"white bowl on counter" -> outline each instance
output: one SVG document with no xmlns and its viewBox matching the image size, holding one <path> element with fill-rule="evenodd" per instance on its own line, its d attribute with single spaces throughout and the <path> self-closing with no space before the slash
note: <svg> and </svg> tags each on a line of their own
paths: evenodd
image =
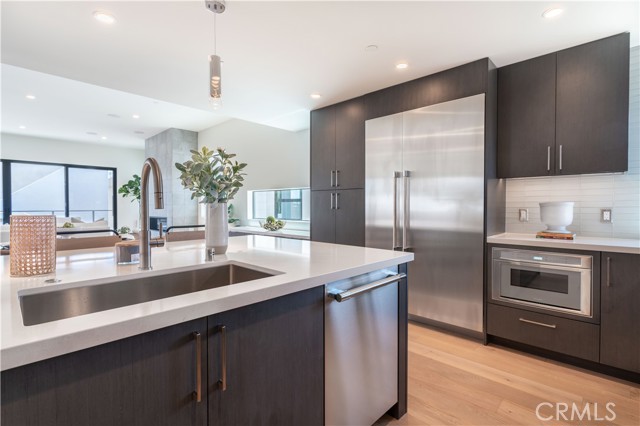
<svg viewBox="0 0 640 426">
<path fill-rule="evenodd" d="M 540 207 L 540 212 L 541 222 L 547 226 L 547 232 L 564 233 L 571 233 L 565 228 L 573 223 L 573 216 L 574 202 L 563 201 L 561 202 L 545 202 L 539 203 Z"/>
</svg>

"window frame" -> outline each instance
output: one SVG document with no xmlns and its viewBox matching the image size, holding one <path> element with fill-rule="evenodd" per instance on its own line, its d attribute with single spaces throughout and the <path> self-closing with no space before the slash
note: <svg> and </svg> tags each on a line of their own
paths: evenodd
<svg viewBox="0 0 640 426">
<path fill-rule="evenodd" d="M 287 202 L 294 202 L 298 200 L 301 204 L 301 219 L 280 219 L 290 222 L 310 223 L 310 219 L 304 219 L 304 199 L 303 192 L 306 190 L 310 191 L 310 187 L 292 187 L 290 188 L 258 189 L 251 189 L 247 191 L 247 201 L 248 205 L 247 212 L 247 219 L 257 221 L 267 219 L 265 218 L 258 218 L 255 214 L 255 193 L 260 192 L 267 192 L 274 191 L 274 208 L 277 204 L 277 192 L 282 191 L 300 190 L 300 199 L 283 199 Z M 274 216 L 275 218 L 278 212 L 274 212 Z"/>
<path fill-rule="evenodd" d="M 114 185 L 112 198 L 113 208 L 113 219 L 114 229 L 118 229 L 117 222 L 117 168 L 111 167 L 83 165 L 64 163 L 58 163 L 34 161 L 5 159 L 0 159 L 2 166 L 3 215 L 1 223 L 6 224 L 10 223 L 10 216 L 12 212 L 11 174 L 11 164 L 15 163 L 22 164 L 26 164 L 50 166 L 64 167 L 64 171 L 65 217 L 69 217 L 70 206 L 69 205 L 69 168 L 87 169 L 109 171 L 113 172 L 113 179 Z"/>
</svg>

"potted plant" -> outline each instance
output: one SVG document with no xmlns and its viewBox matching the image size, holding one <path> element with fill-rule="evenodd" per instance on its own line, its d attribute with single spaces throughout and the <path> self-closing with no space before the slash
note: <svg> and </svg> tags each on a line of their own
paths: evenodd
<svg viewBox="0 0 640 426">
<path fill-rule="evenodd" d="M 259 222 L 262 228 L 268 231 L 277 231 L 281 229 L 285 226 L 285 222 L 281 220 L 277 220 L 276 218 L 272 216 L 268 216 L 265 220 L 265 222 Z"/>
<path fill-rule="evenodd" d="M 118 189 L 118 193 L 122 195 L 123 199 L 124 198 L 131 196 L 132 198 L 131 202 L 136 201 L 140 202 L 140 195 L 141 177 L 134 173 L 132 180 L 131 178 L 127 183 L 123 185 Z"/>
<path fill-rule="evenodd" d="M 248 165 L 232 160 L 236 154 L 228 154 L 223 148 L 218 148 L 214 151 L 204 146 L 201 151 L 191 150 L 192 158 L 184 163 L 175 163 L 176 168 L 181 172 L 179 179 L 184 187 L 192 192 L 191 199 L 197 198 L 206 205 L 205 220 L 205 238 L 207 250 L 213 249 L 218 254 L 225 253 L 228 245 L 228 208 L 227 203 L 232 200 L 242 186 L 246 174 L 241 171 Z"/>
</svg>

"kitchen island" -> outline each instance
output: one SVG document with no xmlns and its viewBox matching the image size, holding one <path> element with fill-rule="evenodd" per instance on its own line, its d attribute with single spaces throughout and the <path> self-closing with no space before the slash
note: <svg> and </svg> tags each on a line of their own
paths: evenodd
<svg viewBox="0 0 640 426">
<path fill-rule="evenodd" d="M 206 262 L 203 242 L 176 242 L 153 250 L 152 271 L 139 271 L 136 265 L 117 266 L 111 249 L 59 252 L 56 275 L 25 278 L 9 278 L 9 258 L 5 257 L 2 264 L 2 404 L 3 424 L 63 424 L 67 422 L 90 421 L 94 424 L 239 424 L 243 423 L 319 424 L 323 422 L 324 316 L 325 284 L 383 269 L 396 267 L 412 260 L 413 254 L 261 236 L 231 237 L 228 252 Z M 31 325 L 24 325 L 20 299 L 45 292 L 85 289 L 89 287 L 122 283 L 161 282 L 173 274 L 195 274 L 217 267 L 248 268 L 264 275 L 243 282 Z"/>
</svg>

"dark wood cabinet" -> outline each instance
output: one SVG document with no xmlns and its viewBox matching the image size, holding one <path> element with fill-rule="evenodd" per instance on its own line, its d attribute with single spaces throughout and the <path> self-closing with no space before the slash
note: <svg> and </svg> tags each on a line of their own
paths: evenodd
<svg viewBox="0 0 640 426">
<path fill-rule="evenodd" d="M 75 425 L 207 425 L 206 396 L 198 403 L 194 397 L 197 384 L 197 356 L 195 332 L 200 333 L 201 356 L 206 357 L 206 339 L 207 319 L 198 319 L 118 341 L 12 369 L 2 372 L 2 425 L 56 425 L 62 426 Z M 202 392 L 206 392 L 206 358 L 201 358 L 201 374 Z"/>
<path fill-rule="evenodd" d="M 364 220 L 365 216 L 365 203 L 364 190 L 345 190 L 336 192 L 335 227 L 335 243 L 340 244 L 364 246 L 365 226 Z"/>
<path fill-rule="evenodd" d="M 510 307 L 496 305 L 489 303 L 487 307 L 487 333 L 494 336 L 572 356 L 597 362 L 599 357 L 599 349 L 598 345 L 599 329 L 598 325 Z"/>
<path fill-rule="evenodd" d="M 602 253 L 601 302 L 601 320 L 600 363 L 623 369 L 640 373 L 640 255 L 615 253 Z"/>
<path fill-rule="evenodd" d="M 568 175 L 626 171 L 628 167 L 629 58 L 630 50 L 629 33 L 624 33 L 504 67 L 498 69 L 498 177 L 504 178 L 553 175 Z"/>
<path fill-rule="evenodd" d="M 357 98 L 320 109 L 311 112 L 311 190 L 364 188 L 364 162 L 365 140 L 364 122 L 365 112 L 362 98 Z"/>
<path fill-rule="evenodd" d="M 315 241 L 351 245 L 364 246 L 365 234 L 365 201 L 363 189 L 352 189 L 348 190 L 320 191 L 311 191 L 311 240 Z"/>
<path fill-rule="evenodd" d="M 336 150 L 335 139 L 335 109 L 333 106 L 311 111 L 310 136 L 311 173 L 310 180 L 312 189 L 329 189 L 333 188 L 333 182 L 335 167 Z"/>
<path fill-rule="evenodd" d="M 335 243 L 335 223 L 334 198 L 335 194 L 331 191 L 311 191 L 310 238 L 312 241 L 332 243 Z"/>
<path fill-rule="evenodd" d="M 555 173 L 555 119 L 556 65 L 556 53 L 529 60 L 498 69 L 498 134 L 499 148 L 497 153 L 498 161 L 498 176 L 512 177 L 542 176 Z"/>
<path fill-rule="evenodd" d="M 209 416 L 211 425 L 322 425 L 324 421 L 324 287 L 315 288 L 215 315 L 209 318 Z"/>
<path fill-rule="evenodd" d="M 365 134 L 365 110 L 362 98 L 358 98 L 335 105 L 335 133 L 336 137 L 335 142 L 335 151 L 336 155 L 335 162 L 336 175 L 335 182 L 335 187 L 339 189 L 364 188 L 365 182 Z"/>
<path fill-rule="evenodd" d="M 629 32 L 558 52 L 557 57 L 556 136 L 556 174 L 579 174 L 628 171 L 628 163 L 629 77 L 630 39 Z"/>
</svg>

